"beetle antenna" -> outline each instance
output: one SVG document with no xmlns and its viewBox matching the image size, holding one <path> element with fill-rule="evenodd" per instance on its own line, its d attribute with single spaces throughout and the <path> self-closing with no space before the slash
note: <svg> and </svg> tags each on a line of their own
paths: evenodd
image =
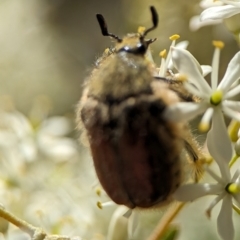
<svg viewBox="0 0 240 240">
<path fill-rule="evenodd" d="M 122 40 L 122 39 L 118 37 L 118 36 L 108 32 L 107 26 L 106 22 L 104 18 L 101 14 L 96 14 L 97 19 L 103 36 L 109 36 L 115 39 L 119 42 L 123 41 Z"/>
<path fill-rule="evenodd" d="M 154 6 L 151 6 L 150 9 L 152 17 L 152 20 L 153 26 L 145 31 L 142 36 L 143 37 L 145 37 L 148 33 L 156 28 L 158 24 L 158 14 Z"/>
</svg>

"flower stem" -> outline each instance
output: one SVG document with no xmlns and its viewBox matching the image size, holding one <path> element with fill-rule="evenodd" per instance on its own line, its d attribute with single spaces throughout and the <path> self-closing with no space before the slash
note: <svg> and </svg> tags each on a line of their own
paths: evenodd
<svg viewBox="0 0 240 240">
<path fill-rule="evenodd" d="M 1 217 L 19 228 L 20 229 L 31 236 L 32 237 L 34 237 L 31 239 L 37 240 L 44 239 L 46 235 L 40 228 L 34 227 L 34 226 L 19 218 L 15 216 L 6 210 L 2 207 L 0 207 L 0 217 Z"/>
<path fill-rule="evenodd" d="M 146 240 L 158 240 L 162 238 L 165 233 L 169 225 L 174 218 L 175 218 L 186 203 L 182 202 L 177 202 L 175 206 L 174 204 L 167 212 L 160 221 L 158 225 L 152 233 L 150 237 Z"/>
</svg>

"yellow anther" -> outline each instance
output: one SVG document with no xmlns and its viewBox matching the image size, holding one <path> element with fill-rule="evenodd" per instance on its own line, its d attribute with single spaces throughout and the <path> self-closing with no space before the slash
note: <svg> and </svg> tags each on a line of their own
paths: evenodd
<svg viewBox="0 0 240 240">
<path fill-rule="evenodd" d="M 104 51 L 104 54 L 108 54 L 110 51 L 109 47 L 108 49 L 107 47 Z"/>
<path fill-rule="evenodd" d="M 168 38 L 172 41 L 176 40 L 180 38 L 180 35 L 176 34 L 173 35 Z"/>
<path fill-rule="evenodd" d="M 215 46 L 217 48 L 222 49 L 224 46 L 225 45 L 224 42 L 220 41 L 212 41 L 213 46 Z"/>
<path fill-rule="evenodd" d="M 186 79 L 188 79 L 186 75 L 182 74 L 176 74 L 175 77 L 176 80 L 184 82 L 188 80 Z"/>
<path fill-rule="evenodd" d="M 238 139 L 238 132 L 240 128 L 240 122 L 235 121 L 237 120 L 232 120 L 229 125 L 228 128 L 228 133 L 232 142 L 236 142 Z"/>
<path fill-rule="evenodd" d="M 165 58 L 166 58 L 167 54 L 167 52 L 165 48 L 164 50 L 162 50 L 159 54 L 160 57 Z"/>
<path fill-rule="evenodd" d="M 102 203 L 98 201 L 97 203 L 97 207 L 100 209 L 102 209 Z"/>
<path fill-rule="evenodd" d="M 210 100 L 211 104 L 215 105 L 219 105 L 217 104 L 221 103 L 223 96 L 223 92 L 220 90 L 216 90 L 211 96 Z"/>
<path fill-rule="evenodd" d="M 203 133 L 207 132 L 209 130 L 210 126 L 210 124 L 206 123 L 200 123 L 198 126 L 198 130 Z"/>
<path fill-rule="evenodd" d="M 101 189 L 100 188 L 96 188 L 95 191 L 98 196 L 101 196 Z"/>
<path fill-rule="evenodd" d="M 138 32 L 139 34 L 143 34 L 145 32 L 146 28 L 142 26 L 139 26 L 138 28 Z"/>
<path fill-rule="evenodd" d="M 236 194 L 240 192 L 240 186 L 239 185 L 235 183 L 232 183 L 228 185 L 227 184 L 226 191 L 232 194 Z"/>
<path fill-rule="evenodd" d="M 209 165 L 213 162 L 213 158 L 209 155 L 207 155 L 206 157 L 205 155 L 204 162 L 205 163 Z"/>
</svg>

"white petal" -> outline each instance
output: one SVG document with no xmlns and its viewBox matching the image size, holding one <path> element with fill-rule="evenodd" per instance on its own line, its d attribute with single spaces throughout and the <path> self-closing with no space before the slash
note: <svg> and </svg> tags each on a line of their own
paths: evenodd
<svg viewBox="0 0 240 240">
<path fill-rule="evenodd" d="M 238 0 L 234 1 L 221 0 L 223 3 L 235 6 L 236 7 L 240 8 L 240 2 Z"/>
<path fill-rule="evenodd" d="M 194 95 L 200 97 L 201 99 L 205 99 L 208 98 L 206 99 L 210 98 L 203 92 L 202 92 L 192 84 L 188 82 L 184 82 L 184 86 L 186 89 L 187 90 Z"/>
<path fill-rule="evenodd" d="M 238 94 L 240 93 L 240 84 L 237 85 L 237 86 L 228 91 L 224 97 L 224 99 L 228 99 L 234 97 Z"/>
<path fill-rule="evenodd" d="M 164 118 L 168 119 L 168 120 L 176 122 L 181 121 L 187 121 L 194 118 L 195 117 L 200 114 L 206 109 L 206 105 L 201 103 L 196 103 L 188 102 L 190 103 L 184 102 L 180 102 L 168 107 L 167 107 L 163 114 Z"/>
<path fill-rule="evenodd" d="M 231 182 L 236 182 L 238 184 L 240 183 L 238 182 L 240 179 L 240 169 L 237 169 L 234 174 L 231 180 Z"/>
<path fill-rule="evenodd" d="M 49 135 L 54 136 L 61 136 L 65 135 L 69 133 L 73 130 L 70 120 L 68 118 L 60 116 L 56 116 L 54 117 L 48 118 L 48 119 L 44 121 L 39 130 L 39 132 Z"/>
<path fill-rule="evenodd" d="M 238 79 L 239 79 L 240 75 L 240 52 L 239 52 L 235 54 L 235 55 L 231 60 L 228 65 L 226 72 L 223 78 L 218 87 L 218 89 L 222 89 L 224 93 L 227 93 L 233 83 Z"/>
<path fill-rule="evenodd" d="M 183 41 L 182 41 L 176 44 L 175 47 L 182 49 L 186 49 L 189 44 L 189 41 L 185 41 L 187 40 Z M 173 65 L 172 59 L 170 57 L 169 63 L 167 67 L 169 68 L 167 69 L 173 69 L 174 66 Z"/>
<path fill-rule="evenodd" d="M 172 60 L 174 65 L 180 74 L 186 76 L 188 81 L 193 84 L 197 86 L 197 88 L 203 92 L 206 92 L 209 96 L 211 93 L 211 88 L 203 77 L 202 74 L 202 70 L 200 65 L 190 52 L 184 49 L 181 49 L 172 47 L 171 49 L 172 53 Z"/>
<path fill-rule="evenodd" d="M 232 200 L 231 195 L 227 194 L 226 195 L 223 199 L 223 200 L 220 212 L 217 219 L 217 224 L 218 232 L 222 239 L 225 240 L 233 240 L 234 236 L 234 230 L 232 216 Z"/>
<path fill-rule="evenodd" d="M 134 210 L 129 218 L 128 227 L 128 236 L 131 240 L 132 239 L 139 223 L 139 212 L 135 211 Z"/>
<path fill-rule="evenodd" d="M 200 5 L 200 7 L 204 9 L 215 6 L 219 6 L 220 4 L 220 6 L 224 4 L 220 1 L 206 0 L 202 0 L 199 5 Z"/>
<path fill-rule="evenodd" d="M 200 16 L 198 15 L 196 16 L 195 16 L 191 18 L 189 23 L 189 27 L 191 31 L 196 31 L 202 27 L 210 25 L 215 25 L 223 22 L 222 21 L 221 19 L 217 20 L 211 20 L 211 19 L 204 21 L 200 21 Z"/>
<path fill-rule="evenodd" d="M 114 212 L 110 221 L 109 227 L 108 229 L 107 240 L 117 240 L 126 239 L 128 238 L 127 234 L 127 230 L 128 220 L 127 218 L 123 216 L 129 209 L 127 207 L 123 206 L 119 206 Z"/>
<path fill-rule="evenodd" d="M 239 13 L 240 12 L 240 8 L 236 8 L 235 6 L 227 5 L 223 5 L 225 6 L 221 6 L 211 7 L 203 11 L 200 16 L 201 21 L 209 20 L 210 19 L 214 20 L 228 18 L 234 15 Z"/>
<path fill-rule="evenodd" d="M 203 74 L 204 77 L 208 75 L 212 70 L 212 67 L 208 65 L 201 65 L 202 70 Z"/>
<path fill-rule="evenodd" d="M 223 109 L 222 109 L 225 115 L 226 115 L 232 119 L 236 120 L 236 121 L 240 122 L 240 113 L 238 108 L 238 111 L 235 111 L 235 109 L 232 109 L 230 106 L 228 107 L 224 105 L 223 104 Z M 234 106 L 233 108 L 235 108 Z"/>
<path fill-rule="evenodd" d="M 70 138 L 53 138 L 46 135 L 42 135 L 42 136 L 38 138 L 38 144 L 39 148 L 44 154 L 50 158 L 53 158 L 53 160 L 60 161 L 70 160 L 74 157 L 77 156 L 77 151 L 78 147 L 75 141 L 74 141 Z"/>
<path fill-rule="evenodd" d="M 175 45 L 177 48 L 186 49 L 189 44 L 189 41 L 185 40 L 186 41 L 182 41 L 178 43 Z"/>
<path fill-rule="evenodd" d="M 227 195 L 226 191 L 225 190 L 223 191 L 215 198 L 214 199 L 206 210 L 206 212 L 209 216 L 209 217 L 211 216 L 211 212 L 213 208 L 214 207 L 215 207 L 218 202 L 223 199 L 225 195 Z"/>
<path fill-rule="evenodd" d="M 205 167 L 205 171 L 214 179 L 219 183 L 223 184 L 223 185 L 227 183 L 221 178 L 213 171 L 208 167 Z"/>
<path fill-rule="evenodd" d="M 224 107 L 228 107 L 232 109 L 232 110 L 239 111 L 240 111 L 240 101 L 239 101 L 226 100 L 222 103 Z"/>
<path fill-rule="evenodd" d="M 231 180 L 230 179 L 230 172 L 228 166 L 229 161 L 231 160 L 232 154 L 232 147 L 231 142 L 229 138 L 227 130 L 222 113 L 221 114 L 221 109 L 215 109 L 212 121 L 212 126 L 207 136 L 207 144 L 209 152 L 218 164 L 223 178 L 227 181 Z"/>
<path fill-rule="evenodd" d="M 187 184 L 179 187 L 173 195 L 176 200 L 185 202 L 188 201 L 192 201 L 203 196 L 208 195 L 214 195 L 218 194 L 223 190 L 221 185 L 219 184 L 210 184 L 207 183 L 203 184 Z"/>
</svg>

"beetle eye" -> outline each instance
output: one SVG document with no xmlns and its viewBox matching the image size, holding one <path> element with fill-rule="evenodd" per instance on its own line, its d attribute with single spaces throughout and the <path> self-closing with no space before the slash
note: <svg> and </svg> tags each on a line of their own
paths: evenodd
<svg viewBox="0 0 240 240">
<path fill-rule="evenodd" d="M 141 55 L 145 54 L 148 45 L 147 45 L 143 43 L 139 43 L 135 46 L 137 47 L 133 47 L 125 46 L 123 48 L 119 49 L 118 53 L 119 52 L 126 52 L 134 54 L 141 54 Z"/>
<path fill-rule="evenodd" d="M 147 48 L 147 46 L 145 44 L 141 43 L 140 42 L 137 46 L 137 53 L 142 54 L 144 54 L 146 52 Z"/>
</svg>

